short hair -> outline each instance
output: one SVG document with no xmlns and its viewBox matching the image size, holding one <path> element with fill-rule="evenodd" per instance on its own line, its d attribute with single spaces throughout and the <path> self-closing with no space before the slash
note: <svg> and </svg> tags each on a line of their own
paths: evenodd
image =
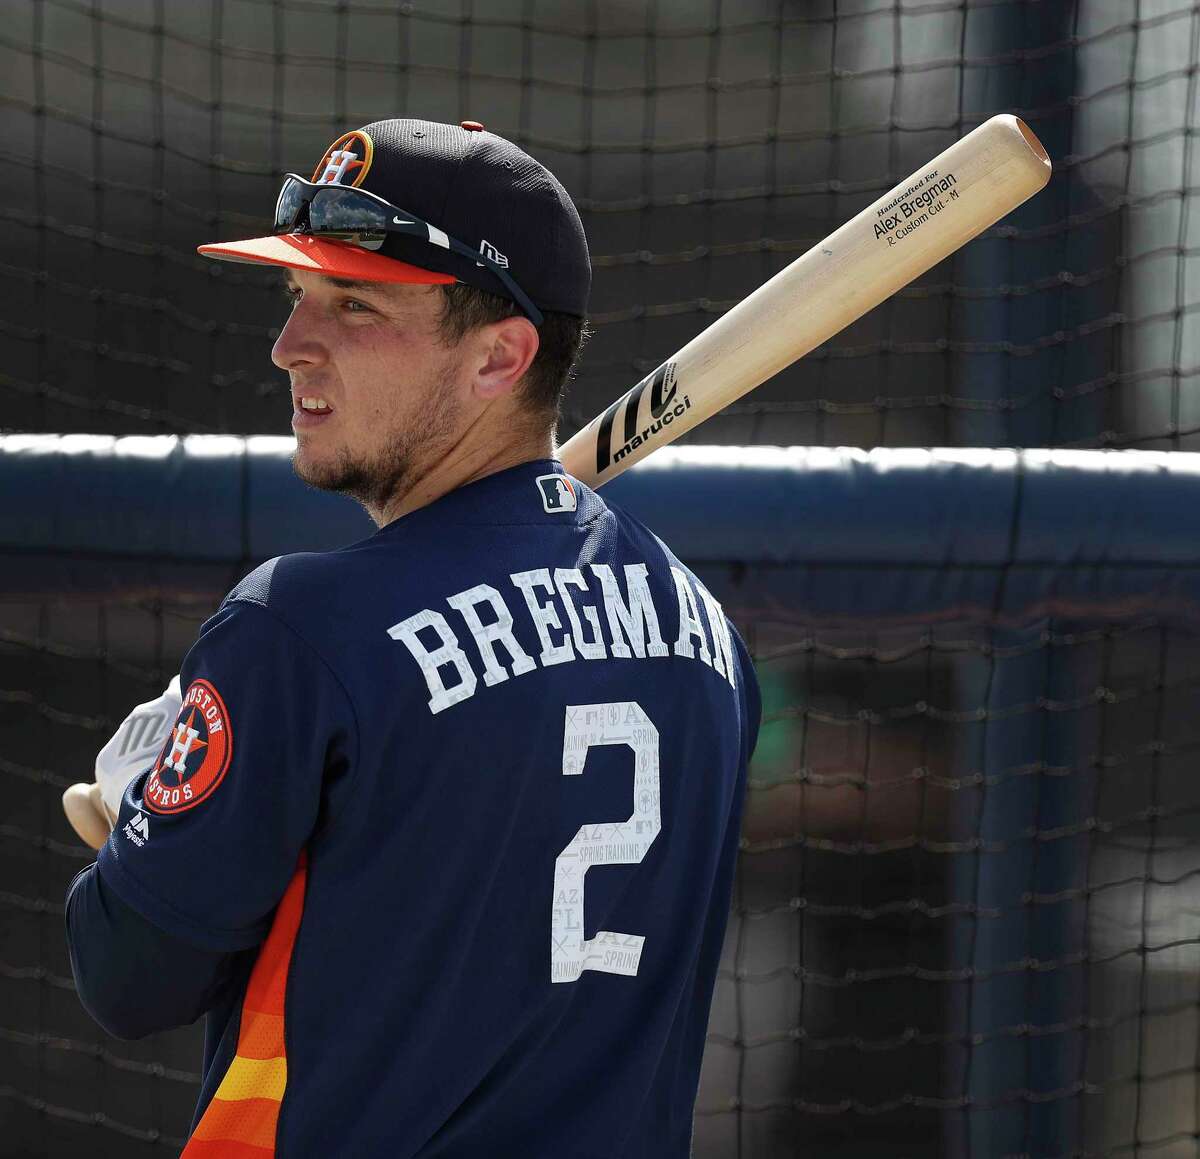
<svg viewBox="0 0 1200 1159">
<path fill-rule="evenodd" d="M 538 329 L 539 348 L 523 379 L 522 398 L 532 416 L 549 424 L 557 422 L 565 389 L 572 377 L 581 349 L 592 332 L 585 318 L 564 313 L 543 311 L 544 321 Z M 522 313 L 515 301 L 463 283 L 440 284 L 443 297 L 443 310 L 438 322 L 439 336 L 445 345 L 452 346 L 475 329 Z"/>
</svg>

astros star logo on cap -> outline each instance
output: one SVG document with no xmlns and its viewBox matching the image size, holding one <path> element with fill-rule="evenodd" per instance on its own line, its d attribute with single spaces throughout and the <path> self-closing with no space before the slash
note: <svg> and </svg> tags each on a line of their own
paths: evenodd
<svg viewBox="0 0 1200 1159">
<path fill-rule="evenodd" d="M 370 136 L 362 130 L 354 130 L 344 134 L 332 143 L 315 169 L 311 180 L 315 183 L 336 183 L 353 187 L 359 185 L 366 177 L 372 162 L 374 146 Z"/>
</svg>

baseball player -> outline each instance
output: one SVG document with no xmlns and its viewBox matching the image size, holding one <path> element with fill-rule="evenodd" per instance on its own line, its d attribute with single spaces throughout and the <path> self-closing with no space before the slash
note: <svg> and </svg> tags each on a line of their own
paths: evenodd
<svg viewBox="0 0 1200 1159">
<path fill-rule="evenodd" d="M 583 337 L 591 267 L 579 215 L 563 187 L 540 163 L 479 124 L 381 120 L 338 138 L 307 177 L 285 177 L 270 236 L 200 247 L 208 257 L 282 266 L 292 311 L 272 354 L 291 379 L 296 474 L 312 486 L 353 496 L 374 518 L 376 533 L 339 551 L 278 556 L 248 574 L 200 629 L 174 690 L 136 711 L 101 757 L 113 826 L 94 863 L 72 881 L 66 907 L 72 965 L 83 1005 L 113 1034 L 132 1038 L 207 1017 L 202 1086 L 185 1159 L 344 1156 L 687 1157 L 709 1008 L 730 901 L 747 764 L 761 712 L 750 659 L 716 600 L 650 531 L 564 472 L 554 453 L 558 402 Z"/>
</svg>

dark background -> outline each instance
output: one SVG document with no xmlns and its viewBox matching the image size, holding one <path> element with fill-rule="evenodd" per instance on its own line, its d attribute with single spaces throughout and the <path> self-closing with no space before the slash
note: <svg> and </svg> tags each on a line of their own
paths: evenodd
<svg viewBox="0 0 1200 1159">
<path fill-rule="evenodd" d="M 2 363 L 0 429 L 19 431 L 289 433 L 287 391 L 266 353 L 283 311 L 272 274 L 197 258 L 196 244 L 264 232 L 282 172 L 312 167 L 335 136 L 382 116 L 473 119 L 516 141 L 557 173 L 581 209 L 596 269 L 591 314 L 596 331 L 568 404 L 564 438 L 776 271 L 988 116 L 1013 111 L 1026 118 L 1055 161 L 1051 186 L 987 234 L 692 436 L 701 442 L 856 445 L 1127 446 L 1188 449 L 1197 435 L 1194 256 L 1195 11 L 1181 0 L 1005 0 L 977 3 L 822 0 L 547 2 L 332 3 L 328 0 L 39 0 L 6 6 L 0 45 Z"/>
<path fill-rule="evenodd" d="M 291 400 L 267 353 L 285 309 L 271 273 L 199 259 L 196 244 L 263 232 L 284 170 L 309 168 L 344 130 L 389 115 L 480 120 L 547 163 L 579 204 L 594 258 L 593 337 L 568 400 L 563 438 L 788 262 L 989 115 L 1015 111 L 1038 133 L 1056 165 L 1050 186 L 998 226 L 688 438 L 698 444 L 1196 449 L 1196 141 L 1200 9 L 1182 0 L 636 2 L 334 3 L 327 0 L 36 0 L 3 5 L 0 34 L 0 453 L 48 455 L 42 489 L 65 494 L 61 463 L 84 444 L 19 442 L 22 435 L 288 435 Z M 732 610 L 754 653 L 767 707 L 697 1107 L 696 1156 L 1139 1155 L 1194 1157 L 1200 1095 L 1194 756 L 1196 658 L 1190 638 L 1120 606 L 1078 621 L 1029 606 L 1017 626 L 946 614 L 881 625 L 866 614 L 889 571 L 860 576 L 862 621 L 814 622 L 804 574 L 714 548 L 701 574 Z M 9 519 L 28 513 L 30 534 L 0 555 L 0 1155 L 177 1155 L 195 1102 L 199 1027 L 131 1044 L 107 1038 L 78 1007 L 62 935 L 62 899 L 72 874 L 90 860 L 63 821 L 59 800 L 133 704 L 158 694 L 222 593 L 257 562 L 245 525 L 201 567 L 144 546 L 171 518 L 171 479 L 123 498 L 126 535 L 94 553 L 48 549 L 38 485 L 0 493 Z M 943 598 L 980 577 L 933 569 L 928 583 Z M 1063 538 L 1085 533 L 1093 514 L 1082 501 L 1063 510 Z M 887 535 L 887 519 L 864 510 L 862 535 Z M 770 496 L 744 519 L 770 533 Z"/>
</svg>

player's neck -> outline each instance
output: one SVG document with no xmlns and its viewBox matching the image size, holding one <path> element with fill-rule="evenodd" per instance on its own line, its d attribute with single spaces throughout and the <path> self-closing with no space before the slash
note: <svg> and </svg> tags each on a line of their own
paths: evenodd
<svg viewBox="0 0 1200 1159">
<path fill-rule="evenodd" d="M 525 425 L 518 423 L 515 431 L 512 425 L 505 426 L 509 437 L 501 439 L 495 427 L 472 426 L 448 453 L 432 464 L 401 493 L 382 508 L 367 507 L 368 513 L 378 527 L 382 527 L 422 507 L 427 506 L 451 491 L 490 475 L 526 462 L 553 457 L 557 454 L 553 428 L 535 431 L 520 429 Z"/>
</svg>

